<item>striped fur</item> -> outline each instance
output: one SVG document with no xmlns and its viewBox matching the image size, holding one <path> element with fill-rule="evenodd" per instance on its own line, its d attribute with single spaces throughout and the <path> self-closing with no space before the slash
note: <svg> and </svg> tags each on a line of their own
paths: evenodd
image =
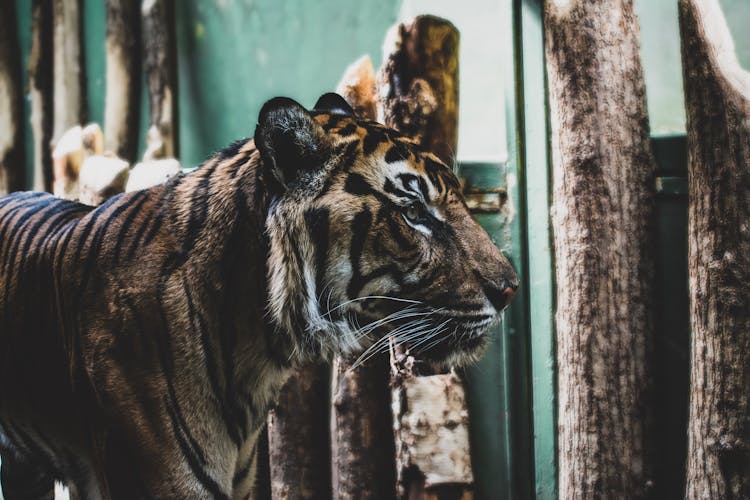
<svg viewBox="0 0 750 500">
<path fill-rule="evenodd" d="M 390 129 L 346 115 L 306 111 L 289 100 L 269 104 L 261 113 L 255 140 L 239 141 L 211 158 L 200 169 L 153 188 L 115 196 L 96 209 L 38 193 L 18 193 L 0 199 L 0 444 L 3 488 L 26 498 L 43 498 L 53 478 L 67 482 L 81 498 L 247 498 L 252 489 L 252 456 L 259 427 L 290 370 L 308 360 L 381 347 L 386 331 L 440 362 L 464 362 L 477 356 L 486 342 L 485 331 L 508 301 L 499 293 L 518 284 L 510 265 L 469 215 L 452 171 L 436 159 Z"/>
</svg>

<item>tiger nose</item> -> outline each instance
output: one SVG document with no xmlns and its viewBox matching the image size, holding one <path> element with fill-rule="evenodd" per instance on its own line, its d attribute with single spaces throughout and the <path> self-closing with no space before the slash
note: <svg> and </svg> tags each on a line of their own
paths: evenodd
<svg viewBox="0 0 750 500">
<path fill-rule="evenodd" d="M 488 298 L 497 311 L 503 310 L 512 300 L 518 287 L 518 283 L 514 283 L 503 281 L 498 287 L 494 286 L 490 287 L 485 291 Z"/>
</svg>

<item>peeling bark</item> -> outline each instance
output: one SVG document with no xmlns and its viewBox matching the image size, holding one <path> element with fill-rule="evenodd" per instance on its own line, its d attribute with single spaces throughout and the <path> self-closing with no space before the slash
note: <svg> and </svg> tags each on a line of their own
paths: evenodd
<svg viewBox="0 0 750 500">
<path fill-rule="evenodd" d="M 463 386 L 460 379 L 454 374 L 446 374 L 418 377 L 407 373 L 403 378 L 397 378 L 393 389 L 394 427 L 397 445 L 396 454 L 398 477 L 399 497 L 410 499 L 472 499 L 471 487 L 473 477 L 469 444 L 469 418 Z"/>
<path fill-rule="evenodd" d="M 447 20 L 428 15 L 415 17 L 412 22 L 399 24 L 390 29 L 383 47 L 383 62 L 378 81 L 378 101 L 379 118 L 383 123 L 419 140 L 426 149 L 434 153 L 449 165 L 454 164 L 458 134 L 458 59 L 459 31 Z"/>
<path fill-rule="evenodd" d="M 639 54 L 639 31 L 632 0 L 571 0 L 567 2 L 546 1 L 544 16 L 547 69 L 549 79 L 553 156 L 553 194 L 552 225 L 554 229 L 557 289 L 557 346 L 559 405 L 559 498 L 646 498 L 653 489 L 652 456 L 654 440 L 650 438 L 652 319 L 652 231 L 655 164 L 650 147 L 644 83 Z"/>
<path fill-rule="evenodd" d="M 750 286 L 750 125 L 750 74 L 742 69 L 738 63 L 729 31 L 717 0 L 680 0 L 680 13 L 688 141 L 689 225 L 689 266 L 692 335 L 690 404 L 686 498 L 750 498 Z"/>
<path fill-rule="evenodd" d="M 308 499 L 313 500 L 331 498 L 331 482 L 328 402 L 330 397 L 329 391 L 330 381 L 330 368 L 328 364 L 318 363 L 303 368 L 290 378 L 281 391 L 276 408 L 270 414 L 268 420 L 269 451 L 271 491 L 273 499 L 296 500 Z"/>
<path fill-rule="evenodd" d="M 106 87 L 104 131 L 105 135 L 105 149 L 131 162 L 135 161 L 137 152 L 140 103 L 140 17 L 139 2 L 131 0 L 106 0 L 106 62 Z"/>
<path fill-rule="evenodd" d="M 0 109 L 4 110 L 0 115 L 0 194 L 6 194 L 14 191 L 23 190 L 25 186 L 25 165 L 22 79 L 20 53 L 16 23 L 16 9 L 14 0 L 0 0 L 0 7 L 3 13 L 0 17 Z"/>
<path fill-rule="evenodd" d="M 83 29 L 82 20 L 82 0 L 53 0 L 53 63 L 54 71 L 53 96 L 54 108 L 53 143 L 60 139 L 64 133 L 72 127 L 82 124 L 85 119 L 85 72 L 82 42 Z"/>
<path fill-rule="evenodd" d="M 33 189 L 37 191 L 52 191 L 52 169 L 51 146 L 53 127 L 53 4 L 48 0 L 34 0 L 32 4 L 32 34 L 31 49 L 29 59 L 29 81 L 31 97 L 31 113 L 30 120 L 33 133 L 34 164 L 33 175 Z"/>
<path fill-rule="evenodd" d="M 333 477 L 332 481 L 333 499 L 360 499 L 385 500 L 395 498 L 395 451 L 393 437 L 389 382 L 388 360 L 386 356 L 377 356 L 354 369 L 351 368 L 353 360 L 337 358 L 334 363 L 332 380 L 331 439 Z M 376 116 L 375 73 L 369 56 L 364 56 L 348 67 L 336 89 L 347 101 L 361 118 L 374 120 Z"/>
<path fill-rule="evenodd" d="M 147 136 L 147 145 L 144 160 L 171 158 L 176 157 L 178 135 L 176 54 L 174 16 L 174 0 L 145 0 L 142 5 L 142 19 L 144 54 L 144 63 L 149 94 L 150 112 L 150 126 Z"/>
</svg>

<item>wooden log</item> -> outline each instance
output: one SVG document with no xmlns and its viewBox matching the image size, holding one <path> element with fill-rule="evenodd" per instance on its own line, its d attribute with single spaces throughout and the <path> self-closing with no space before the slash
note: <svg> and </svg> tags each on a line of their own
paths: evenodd
<svg viewBox="0 0 750 500">
<path fill-rule="evenodd" d="M 361 499 L 385 500 L 395 498 L 395 456 L 390 399 L 388 356 L 377 356 L 352 370 L 352 360 L 337 358 L 334 362 L 332 377 L 331 435 L 333 498 L 338 500 Z M 347 100 L 359 117 L 371 120 L 376 119 L 375 72 L 369 56 L 364 56 L 348 67 L 335 90 Z"/>
<path fill-rule="evenodd" d="M 150 126 L 147 136 L 147 143 L 144 160 L 176 157 L 178 134 L 176 52 L 174 17 L 174 0 L 145 0 L 142 5 L 142 19 L 144 56 L 144 63 L 149 94 L 150 112 Z"/>
<path fill-rule="evenodd" d="M 410 500 L 423 499 L 456 499 L 467 500 L 474 497 L 469 486 L 474 483 L 469 445 L 469 417 L 463 385 L 460 379 L 453 373 L 418 377 L 407 371 L 396 377 L 392 396 L 394 412 L 394 429 L 397 443 L 396 454 L 398 476 L 399 496 Z"/>
<path fill-rule="evenodd" d="M 268 420 L 269 452 L 271 490 L 273 499 L 295 500 L 332 498 L 331 480 L 328 402 L 330 397 L 330 366 L 326 363 L 317 363 L 305 367 L 297 371 L 287 382 L 280 394 L 276 408 L 270 414 Z"/>
<path fill-rule="evenodd" d="M 104 125 L 105 141 L 105 149 L 131 162 L 135 161 L 137 152 L 140 103 L 140 84 L 141 80 L 140 67 L 140 16 L 139 3 L 134 0 L 106 0 L 106 88 Z"/>
<path fill-rule="evenodd" d="M 33 175 L 33 189 L 37 191 L 50 191 L 52 187 L 52 172 L 51 145 L 53 125 L 53 5 L 49 0 L 32 0 L 32 36 L 29 60 L 29 82 L 31 98 L 31 115 L 30 119 L 33 135 L 34 164 Z"/>
<path fill-rule="evenodd" d="M 117 194 L 124 192 L 130 172 L 130 165 L 126 160 L 112 156 L 96 155 L 87 158 L 83 161 L 79 178 L 79 202 L 93 206 L 98 206 L 108 199 Z"/>
<path fill-rule="evenodd" d="M 378 80 L 378 100 L 379 120 L 405 134 L 418 139 L 420 143 L 450 165 L 455 161 L 458 132 L 458 58 L 459 32 L 449 21 L 429 15 L 415 17 L 412 22 L 397 24 L 387 34 L 383 49 L 383 63 Z"/>
<path fill-rule="evenodd" d="M 449 164 L 454 164 L 456 157 L 458 122 L 458 59 L 459 32 L 449 21 L 432 16 L 418 16 L 410 22 L 396 25 L 387 34 L 383 49 L 383 64 L 378 75 L 378 116 L 385 124 L 419 140 L 422 145 Z M 431 383 L 438 380 L 445 386 L 454 388 L 453 394 L 463 393 L 462 381 L 450 374 L 431 374 L 427 365 L 417 363 L 409 353 L 396 347 L 393 358 L 395 376 L 391 377 L 398 496 L 411 499 L 443 498 L 448 499 L 471 498 L 473 481 L 468 434 L 465 427 L 458 426 L 454 417 L 458 413 L 469 417 L 464 397 L 452 398 L 448 407 L 435 399 L 417 397 L 424 392 L 414 387 L 432 387 Z M 434 415 L 429 429 L 450 437 L 449 443 L 432 440 L 416 429 L 411 417 L 415 415 Z M 450 478 L 444 474 L 440 464 L 445 464 L 456 471 Z M 414 367 L 418 364 L 425 367 L 418 374 Z"/>
<path fill-rule="evenodd" d="M 545 45 L 550 97 L 553 156 L 553 197 L 552 226 L 554 230 L 557 289 L 557 346 L 559 409 L 559 496 L 566 499 L 599 498 L 645 498 L 653 491 L 652 454 L 654 440 L 649 434 L 651 396 L 650 354 L 652 347 L 652 233 L 655 163 L 651 152 L 643 75 L 639 53 L 639 31 L 632 0 L 572 0 L 546 2 L 544 11 Z"/>
<path fill-rule="evenodd" d="M 687 119 L 689 207 L 689 267 L 692 337 L 686 498 L 750 498 L 750 286 L 750 130 L 750 75 L 738 63 L 730 33 L 718 0 L 681 0 L 679 4 Z"/>
<path fill-rule="evenodd" d="M 85 70 L 82 46 L 83 27 L 82 22 L 82 0 L 53 0 L 53 99 L 54 107 L 53 130 L 53 145 L 72 127 L 77 126 L 85 121 Z"/>
<path fill-rule="evenodd" d="M 3 111 L 0 115 L 0 195 L 24 189 L 26 180 L 25 169 L 22 75 L 20 51 L 16 21 L 16 8 L 14 0 L 0 0 L 0 7 L 3 13 L 0 17 L 0 107 Z"/>
<path fill-rule="evenodd" d="M 103 154 L 103 135 L 100 127 L 93 123 L 83 128 L 77 125 L 68 130 L 57 140 L 52 154 L 54 179 L 53 184 L 53 194 L 64 199 L 79 200 L 79 176 L 84 159 L 91 156 Z"/>
</svg>

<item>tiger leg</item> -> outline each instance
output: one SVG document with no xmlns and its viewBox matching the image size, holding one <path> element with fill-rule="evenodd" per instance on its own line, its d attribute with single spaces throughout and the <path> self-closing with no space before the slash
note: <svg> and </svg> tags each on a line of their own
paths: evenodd
<svg viewBox="0 0 750 500">
<path fill-rule="evenodd" d="M 0 467 L 0 482 L 5 500 L 54 500 L 54 481 L 51 475 L 37 463 L 19 458 L 10 453 L 3 453 L 2 458 L 2 463 Z"/>
</svg>

